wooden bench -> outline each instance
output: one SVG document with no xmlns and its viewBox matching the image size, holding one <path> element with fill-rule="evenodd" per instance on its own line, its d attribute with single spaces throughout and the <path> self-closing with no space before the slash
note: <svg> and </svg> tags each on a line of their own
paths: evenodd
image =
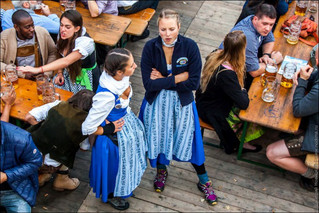
<svg viewBox="0 0 319 213">
<path fill-rule="evenodd" d="M 124 43 L 123 41 L 123 46 L 125 46 L 125 45 L 129 39 L 129 36 L 141 36 L 147 27 L 148 26 L 148 22 L 151 20 L 155 13 L 155 10 L 150 8 L 146 8 L 146 9 L 140 11 L 136 13 L 127 15 L 118 15 L 120 16 L 131 19 L 131 23 L 126 30 L 125 33 L 127 35 L 127 39 Z"/>
<path fill-rule="evenodd" d="M 205 122 L 199 117 L 199 122 L 200 124 L 202 137 L 204 138 L 204 131 L 205 129 L 213 131 L 215 131 L 213 127 L 209 124 Z M 208 145 L 220 148 L 224 148 L 223 147 L 221 143 L 218 145 L 210 143 L 204 142 L 203 140 L 203 143 Z"/>
<path fill-rule="evenodd" d="M 130 18 L 132 21 L 128 28 L 126 29 L 125 33 L 129 35 L 139 36 L 143 33 L 147 26 L 149 21 L 151 20 L 155 13 L 155 10 L 151 8 L 146 8 L 136 13 L 127 15 L 120 15 L 120 16 L 128 18 Z"/>
<path fill-rule="evenodd" d="M 136 13 L 127 15 L 119 15 L 127 18 L 129 18 L 139 19 L 149 22 L 151 20 L 155 13 L 155 10 L 151 8 L 147 8 L 145 9 L 144 9 Z"/>
</svg>

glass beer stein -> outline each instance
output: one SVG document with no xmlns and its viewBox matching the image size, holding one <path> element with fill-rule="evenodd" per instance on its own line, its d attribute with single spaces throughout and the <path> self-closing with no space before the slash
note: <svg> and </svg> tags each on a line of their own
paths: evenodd
<svg viewBox="0 0 319 213">
<path fill-rule="evenodd" d="M 6 80 L 11 82 L 14 88 L 17 89 L 18 87 L 18 76 L 16 68 L 16 64 L 15 66 L 12 62 L 11 64 L 8 64 L 5 68 L 5 74 Z"/>
<path fill-rule="evenodd" d="M 293 78 L 295 71 L 296 73 L 297 67 L 294 63 L 287 63 L 284 68 L 283 74 L 281 82 L 281 86 L 283 86 L 285 88 L 291 88 L 293 85 Z"/>
<path fill-rule="evenodd" d="M 277 67 L 278 66 L 274 63 L 268 63 L 266 66 L 265 73 L 261 75 L 261 82 L 262 86 L 265 86 L 265 82 L 266 78 L 270 76 L 274 76 L 275 77 L 278 70 Z"/>
<path fill-rule="evenodd" d="M 46 83 L 48 84 L 44 84 L 42 88 L 43 103 L 45 104 L 53 102 L 57 100 L 61 100 L 61 98 L 59 94 L 55 92 L 55 88 L 53 84 L 51 83 Z"/>
<path fill-rule="evenodd" d="M 305 16 L 307 10 L 308 0 L 297 0 L 295 11 L 295 15 L 304 16 Z"/>
<path fill-rule="evenodd" d="M 49 77 L 46 75 L 44 74 L 40 74 L 36 76 L 37 91 L 38 99 L 41 100 L 43 99 L 42 95 L 43 87 L 45 84 L 49 83 Z"/>
<path fill-rule="evenodd" d="M 294 45 L 298 43 L 299 37 L 301 30 L 301 22 L 298 20 L 294 20 L 296 21 L 293 21 L 290 27 L 283 28 L 285 29 L 283 30 L 288 30 L 289 32 L 290 33 L 286 36 L 285 36 L 287 39 L 287 43 Z"/>
<path fill-rule="evenodd" d="M 264 87 L 262 94 L 262 100 L 265 102 L 270 103 L 274 101 L 276 97 L 276 95 L 277 81 L 276 76 L 268 76 L 267 78 L 266 76 Z"/>
</svg>

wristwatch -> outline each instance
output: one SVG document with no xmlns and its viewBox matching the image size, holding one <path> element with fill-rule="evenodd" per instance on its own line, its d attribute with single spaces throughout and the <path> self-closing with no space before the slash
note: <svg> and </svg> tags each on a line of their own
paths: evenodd
<svg viewBox="0 0 319 213">
<path fill-rule="evenodd" d="M 271 58 L 271 54 L 269 53 L 263 53 L 263 57 L 265 55 L 269 56 L 269 58 Z"/>
</svg>

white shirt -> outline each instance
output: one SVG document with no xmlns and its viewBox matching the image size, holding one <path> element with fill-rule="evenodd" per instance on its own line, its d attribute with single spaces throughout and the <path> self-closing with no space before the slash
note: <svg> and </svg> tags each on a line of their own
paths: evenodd
<svg viewBox="0 0 319 213">
<path fill-rule="evenodd" d="M 131 6 L 135 3 L 139 1 L 137 0 L 128 0 L 126 1 L 118 1 L 117 4 L 118 7 L 126 7 Z"/>
<path fill-rule="evenodd" d="M 48 115 L 48 111 L 53 107 L 57 105 L 62 101 L 59 100 L 57 100 L 51 103 L 45 104 L 39 107 L 37 107 L 33 109 L 30 111 L 28 112 L 39 122 L 43 120 L 45 120 Z"/>
<path fill-rule="evenodd" d="M 82 34 L 80 37 L 76 38 L 75 42 L 75 46 L 72 52 L 78 50 L 81 55 L 82 55 L 81 60 L 85 59 L 88 56 L 94 52 L 95 48 L 95 44 L 93 39 L 89 37 L 85 36 L 84 36 L 86 32 L 86 28 L 84 26 L 82 29 Z M 63 53 L 62 56 L 64 57 Z"/>
<path fill-rule="evenodd" d="M 108 75 L 104 70 L 99 81 L 101 87 L 106 88 L 112 92 L 112 93 L 108 92 L 98 92 L 93 98 L 93 103 L 88 115 L 86 119 L 82 124 L 82 135 L 88 135 L 92 134 L 97 131 L 97 129 L 101 124 L 107 117 L 114 107 L 115 105 L 115 96 L 111 93 L 115 94 L 119 96 L 122 95 L 125 90 L 130 86 L 129 77 L 125 77 L 120 81 L 115 80 L 112 76 Z M 131 87 L 131 91 L 128 99 L 124 99 L 120 98 L 120 101 L 123 109 L 127 107 L 127 112 L 130 112 L 129 100 L 133 93 Z"/>
</svg>

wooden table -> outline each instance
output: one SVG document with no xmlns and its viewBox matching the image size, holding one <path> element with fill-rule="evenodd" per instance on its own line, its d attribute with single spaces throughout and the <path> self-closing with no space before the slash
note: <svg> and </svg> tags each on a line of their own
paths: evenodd
<svg viewBox="0 0 319 213">
<path fill-rule="evenodd" d="M 103 13 L 98 17 L 92 18 L 88 10 L 82 7 L 76 7 L 77 11 L 80 12 L 83 18 L 83 22 L 85 27 L 92 38 L 97 43 L 110 46 L 115 46 L 118 44 L 124 33 L 130 24 L 131 23 L 131 19 L 123 17 Z M 60 17 L 63 11 L 61 11 L 60 4 L 57 2 L 47 0 L 42 2 L 48 5 L 52 13 L 56 14 Z M 9 9 L 13 9 L 13 5 L 12 5 L 11 1 L 1 1 L 1 8 L 5 9 L 5 10 Z"/>
<path fill-rule="evenodd" d="M 237 158 L 241 160 L 249 161 L 241 158 L 243 142 L 245 137 L 247 122 L 255 123 L 262 126 L 289 133 L 295 133 L 298 131 L 301 120 L 301 118 L 297 118 L 293 116 L 293 111 L 292 102 L 295 89 L 295 85 L 290 89 L 283 88 L 279 82 L 277 90 L 278 91 L 276 99 L 273 103 L 266 103 L 261 98 L 263 88 L 260 82 L 260 77 L 256 77 L 253 81 L 248 93 L 250 101 L 249 106 L 246 110 L 241 110 L 239 116 L 245 122 L 243 134 Z M 286 39 L 280 31 L 283 22 L 293 15 L 295 10 L 296 0 L 289 5 L 289 10 L 285 15 L 280 17 L 276 28 L 274 32 L 275 40 L 275 45 L 274 50 L 280 51 L 284 57 L 287 55 L 309 61 L 312 47 L 300 41 L 295 45 L 291 45 L 286 42 Z M 280 83 L 282 75 L 277 74 L 277 79 Z M 318 24 L 318 18 L 317 14 L 314 14 L 315 20 Z M 308 37 L 307 40 L 315 41 L 314 37 Z M 278 68 L 281 67 L 279 63 Z M 310 17 L 310 14 L 306 15 Z"/>
<path fill-rule="evenodd" d="M 24 121 L 27 113 L 34 108 L 40 106 L 44 104 L 42 100 L 38 100 L 36 82 L 30 80 L 19 78 L 18 83 L 19 87 L 15 90 L 16 94 L 16 98 L 15 103 L 12 107 L 10 114 L 10 118 L 11 117 Z M 60 94 L 61 100 L 65 101 L 69 99 L 73 94 L 73 93 L 68 91 L 56 88 L 55 87 L 55 91 Z M 1 103 L 1 113 L 3 110 L 3 106 Z"/>
</svg>

